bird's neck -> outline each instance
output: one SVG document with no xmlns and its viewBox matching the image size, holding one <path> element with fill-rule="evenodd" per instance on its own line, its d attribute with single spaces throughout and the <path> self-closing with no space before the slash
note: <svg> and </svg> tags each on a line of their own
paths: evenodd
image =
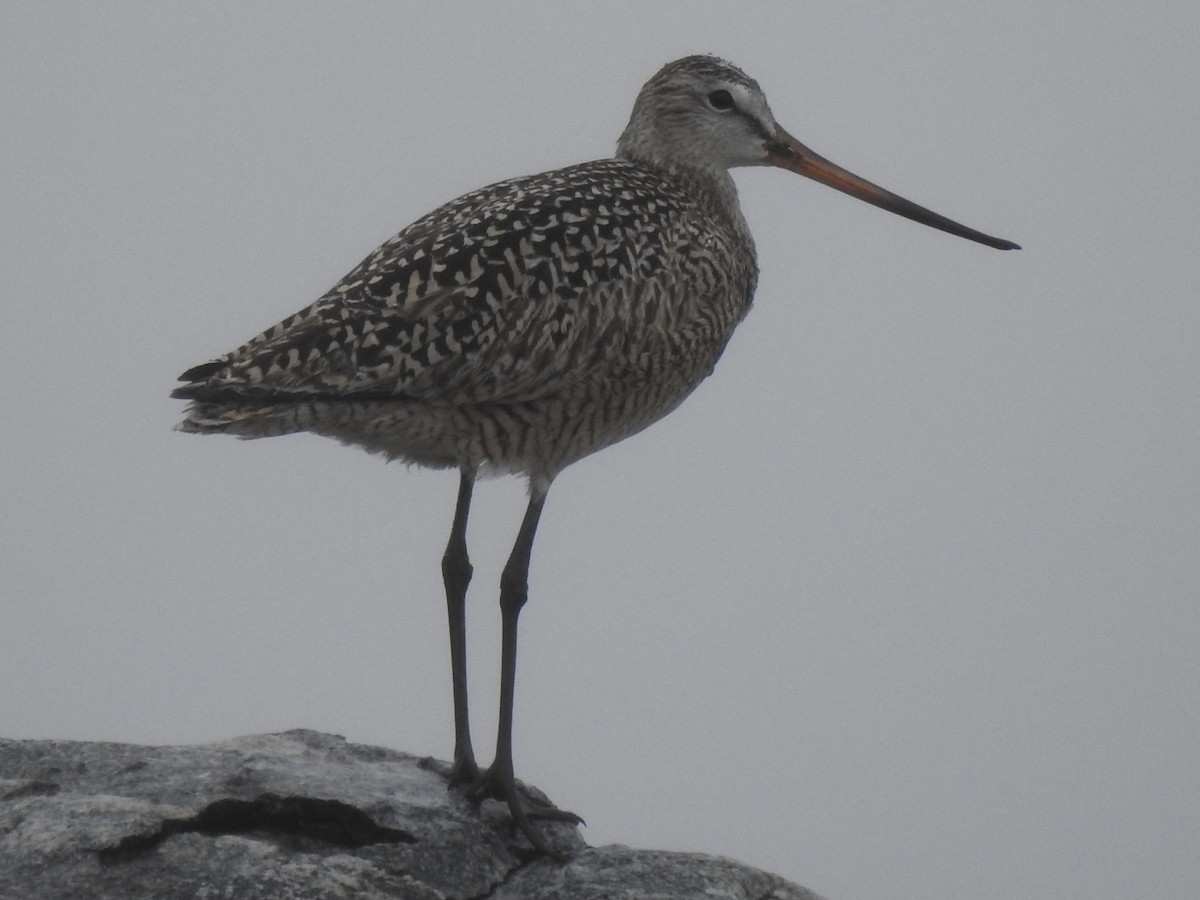
<svg viewBox="0 0 1200 900">
<path fill-rule="evenodd" d="M 693 164 L 689 161 L 645 159 L 633 158 L 634 162 L 653 170 L 687 196 L 692 198 L 704 206 L 717 217 L 724 220 L 735 230 L 748 236 L 749 232 L 742 214 L 736 185 L 728 170 L 703 164 Z"/>
</svg>

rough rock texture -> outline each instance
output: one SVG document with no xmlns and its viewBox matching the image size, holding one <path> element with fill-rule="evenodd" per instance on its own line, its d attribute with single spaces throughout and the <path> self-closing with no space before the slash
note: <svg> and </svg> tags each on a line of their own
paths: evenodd
<svg viewBox="0 0 1200 900">
<path fill-rule="evenodd" d="M 117 900 L 189 898 L 244 900 L 346 900 L 462 898 L 588 900 L 603 898 L 726 898 L 730 900 L 819 900 L 815 894 L 771 875 L 722 858 L 611 846 L 589 849 L 572 825 L 543 823 L 547 839 L 569 856 L 565 861 L 537 856 L 513 828 L 506 807 L 489 800 L 478 809 L 447 789 L 444 780 L 415 757 L 387 749 L 348 743 L 341 737 L 300 730 L 196 746 L 154 747 L 109 743 L 0 740 L 0 900 Z"/>
</svg>

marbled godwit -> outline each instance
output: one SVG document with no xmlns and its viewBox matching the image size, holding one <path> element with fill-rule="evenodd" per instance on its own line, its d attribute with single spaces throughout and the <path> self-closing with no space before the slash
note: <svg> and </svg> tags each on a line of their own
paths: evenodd
<svg viewBox="0 0 1200 900">
<path fill-rule="evenodd" d="M 667 64 L 642 88 L 614 157 L 499 183 L 470 193 L 421 218 L 376 250 L 319 300 L 220 358 L 185 371 L 174 396 L 192 401 L 180 430 L 255 438 L 305 431 L 326 435 L 387 457 L 461 472 L 457 504 L 442 564 L 449 616 L 456 743 L 449 779 L 474 798 L 495 797 L 507 803 L 517 825 L 538 850 L 549 849 L 530 816 L 577 821 L 573 814 L 535 803 L 514 784 L 511 740 L 518 615 L 527 598 L 527 574 L 535 532 L 551 482 L 569 464 L 647 427 L 677 407 L 712 370 L 751 304 L 757 278 L 755 249 L 729 169 L 763 164 L 791 170 L 910 219 L 995 248 L 1012 250 L 1018 245 L 970 229 L 871 184 L 810 151 L 777 124 L 758 85 L 737 67 L 712 57 L 692 56 Z M 482 773 L 475 762 L 469 730 L 465 649 L 465 596 L 472 572 L 464 536 L 475 478 L 485 469 L 526 475 L 531 498 L 501 580 L 502 636 L 501 704 L 495 761 Z"/>
</svg>

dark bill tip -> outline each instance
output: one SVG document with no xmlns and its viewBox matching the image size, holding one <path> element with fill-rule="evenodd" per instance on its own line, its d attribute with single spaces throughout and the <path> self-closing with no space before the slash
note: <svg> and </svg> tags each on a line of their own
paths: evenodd
<svg viewBox="0 0 1200 900">
<path fill-rule="evenodd" d="M 1020 245 L 1014 242 L 982 233 L 909 201 L 840 167 L 811 150 L 780 128 L 775 137 L 765 144 L 768 163 L 800 174 L 878 207 L 936 229 L 1001 250 L 1021 249 Z"/>
</svg>

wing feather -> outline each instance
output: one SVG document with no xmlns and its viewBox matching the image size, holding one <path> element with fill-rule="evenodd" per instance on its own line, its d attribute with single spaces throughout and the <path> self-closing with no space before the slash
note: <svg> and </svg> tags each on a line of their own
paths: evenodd
<svg viewBox="0 0 1200 900">
<path fill-rule="evenodd" d="M 688 288 L 677 266 L 701 214 L 693 202 L 635 163 L 608 160 L 500 183 L 475 191 L 430 213 L 382 245 L 314 304 L 266 330 L 224 357 L 185 372 L 177 396 L 196 398 L 407 397 L 433 403 L 516 402 L 536 398 L 584 377 L 598 365 L 611 363 L 614 349 L 633 359 L 671 323 L 666 293 Z"/>
</svg>

